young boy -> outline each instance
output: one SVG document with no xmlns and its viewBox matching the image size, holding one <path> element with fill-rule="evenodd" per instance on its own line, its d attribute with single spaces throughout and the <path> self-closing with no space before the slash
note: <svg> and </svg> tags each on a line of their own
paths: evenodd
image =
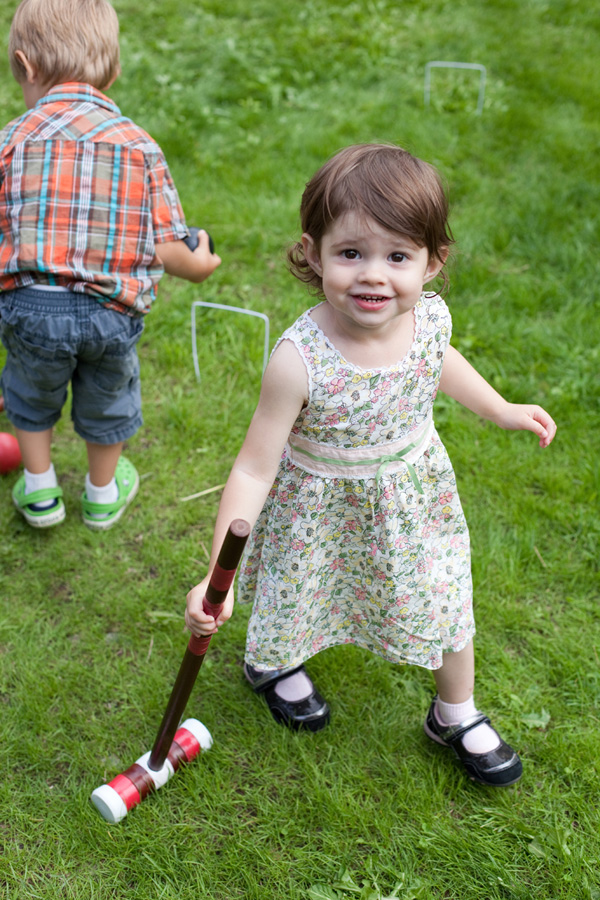
<svg viewBox="0 0 600 900">
<path fill-rule="evenodd" d="M 16 11 L 8 40 L 12 71 L 21 86 L 28 112 L 0 131 L 0 336 L 8 354 L 0 382 L 8 418 L 15 427 L 25 469 L 13 490 L 13 502 L 29 524 L 42 529 L 64 521 L 65 509 L 50 454 L 53 425 L 59 420 L 71 381 L 73 428 L 86 442 L 89 468 L 82 500 L 84 523 L 95 530 L 114 526 L 138 491 L 139 479 L 133 464 L 121 455 L 123 444 L 142 424 L 137 343 L 163 271 L 196 283 L 205 280 L 222 261 L 210 252 L 207 232 L 201 232 L 199 245 L 192 253 L 183 240 L 188 234 L 178 195 L 160 147 L 103 95 L 120 73 L 117 15 L 108 0 L 23 0 Z"/>
</svg>

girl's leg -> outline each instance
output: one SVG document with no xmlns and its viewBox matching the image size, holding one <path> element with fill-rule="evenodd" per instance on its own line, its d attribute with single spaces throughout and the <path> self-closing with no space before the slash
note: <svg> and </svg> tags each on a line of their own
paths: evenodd
<svg viewBox="0 0 600 900">
<path fill-rule="evenodd" d="M 434 672 L 438 694 L 431 706 L 424 726 L 426 734 L 436 742 L 452 749 L 472 780 L 491 786 L 506 786 L 517 782 L 522 774 L 522 764 L 516 752 L 488 724 L 477 710 L 473 699 L 474 669 L 473 643 L 471 641 L 468 646 L 456 653 L 444 653 L 442 667 Z"/>
<path fill-rule="evenodd" d="M 473 695 L 474 687 L 474 657 L 473 640 L 464 649 L 456 653 L 443 653 L 443 667 L 434 671 L 434 677 L 440 700 L 445 703 L 452 704 L 459 704 L 465 702 Z"/>
<path fill-rule="evenodd" d="M 438 693 L 434 713 L 440 724 L 455 725 L 468 719 L 477 714 L 473 696 L 474 686 L 474 657 L 473 640 L 462 650 L 455 653 L 443 653 L 443 666 L 433 673 Z M 496 748 L 499 744 L 498 734 L 486 724 L 482 723 L 464 735 L 463 744 L 470 753 L 486 753 Z"/>
<path fill-rule="evenodd" d="M 245 662 L 244 672 L 254 691 L 264 695 L 267 704 L 275 720 L 294 729 L 306 728 L 311 731 L 317 731 L 326 726 L 330 718 L 329 706 L 313 684 L 303 665 L 293 668 L 289 671 L 273 669 L 269 670 L 254 668 Z"/>
</svg>

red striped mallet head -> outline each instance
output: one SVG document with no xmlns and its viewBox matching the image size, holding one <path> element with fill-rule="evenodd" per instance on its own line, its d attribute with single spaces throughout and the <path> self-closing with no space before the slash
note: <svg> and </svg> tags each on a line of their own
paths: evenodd
<svg viewBox="0 0 600 900">
<path fill-rule="evenodd" d="M 201 751 L 211 749 L 212 737 L 204 725 L 196 719 L 191 718 L 184 721 L 175 734 L 169 753 L 162 767 L 156 772 L 148 766 L 150 753 L 146 753 L 124 772 L 116 776 L 112 781 L 97 788 L 92 792 L 91 801 L 105 820 L 113 824 L 120 822 L 134 806 L 138 805 L 150 793 L 163 786 L 173 775 L 181 764 L 191 762 Z"/>
</svg>

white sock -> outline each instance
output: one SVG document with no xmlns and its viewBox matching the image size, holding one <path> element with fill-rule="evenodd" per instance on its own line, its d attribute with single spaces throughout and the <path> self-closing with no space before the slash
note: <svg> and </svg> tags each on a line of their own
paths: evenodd
<svg viewBox="0 0 600 900">
<path fill-rule="evenodd" d="M 298 702 L 307 698 L 314 690 L 313 684 L 304 671 L 297 671 L 286 677 L 281 679 L 275 686 L 275 693 L 284 700 L 291 702 Z"/>
<path fill-rule="evenodd" d="M 315 688 L 305 672 L 300 670 L 293 673 L 277 682 L 275 686 L 275 692 L 282 699 L 288 702 L 298 702 L 309 697 Z M 255 672 L 274 671 L 272 670 L 254 669 Z"/>
<path fill-rule="evenodd" d="M 488 752 L 499 746 L 500 741 L 495 731 L 485 723 L 481 723 L 462 737 L 462 744 L 469 753 L 479 754 Z M 469 699 L 459 704 L 449 704 L 437 699 L 435 709 L 436 715 L 441 724 L 455 725 L 479 713 L 474 704 L 473 694 Z"/>
<path fill-rule="evenodd" d="M 53 464 L 51 463 L 49 468 L 46 472 L 37 474 L 29 472 L 26 468 L 24 469 L 25 483 L 25 494 L 29 494 L 42 489 L 50 488 L 54 488 L 58 486 L 57 478 Z M 56 504 L 56 499 L 42 501 L 32 505 L 33 508 L 37 510 L 46 509 Z"/>
<path fill-rule="evenodd" d="M 85 479 L 85 491 L 87 499 L 91 502 L 102 504 L 110 504 L 115 502 L 119 499 L 119 494 L 117 484 L 114 477 L 106 486 L 98 487 L 92 484 L 88 472 Z M 94 513 L 91 518 L 101 518 L 105 516 L 105 513 Z"/>
</svg>

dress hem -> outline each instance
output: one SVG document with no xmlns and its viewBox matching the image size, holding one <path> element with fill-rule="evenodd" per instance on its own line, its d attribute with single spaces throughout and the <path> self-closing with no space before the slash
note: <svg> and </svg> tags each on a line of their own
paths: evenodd
<svg viewBox="0 0 600 900">
<path fill-rule="evenodd" d="M 302 665 L 323 651 L 338 646 L 351 645 L 367 651 L 389 663 L 397 665 L 415 665 L 431 671 L 436 671 L 442 667 L 442 653 L 457 653 L 465 649 L 475 636 L 476 630 L 474 626 L 468 633 L 467 637 L 458 646 L 439 649 L 439 665 L 427 665 L 422 660 L 395 657 L 384 652 L 379 652 L 362 642 L 354 640 L 342 640 L 324 644 L 314 651 L 295 658 L 294 660 L 275 666 L 271 662 L 267 663 L 263 660 L 246 652 L 244 658 L 246 663 L 253 667 L 261 669 L 289 669 Z"/>
</svg>

